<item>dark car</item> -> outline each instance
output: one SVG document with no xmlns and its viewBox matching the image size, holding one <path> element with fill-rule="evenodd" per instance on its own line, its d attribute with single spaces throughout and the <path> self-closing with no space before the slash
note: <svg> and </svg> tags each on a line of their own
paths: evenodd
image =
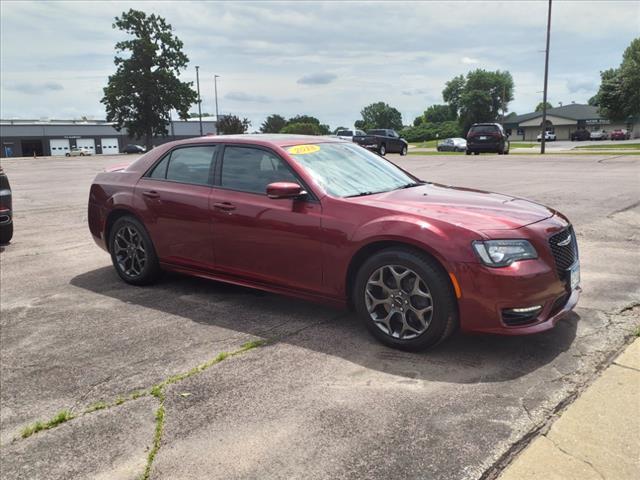
<svg viewBox="0 0 640 480">
<path fill-rule="evenodd" d="M 456 330 L 508 334 L 530 334 L 550 329 L 576 305 L 579 295 L 579 266 L 576 236 L 566 217 L 542 205 L 506 195 L 425 182 L 384 159 L 352 143 L 334 138 L 291 135 L 241 135 L 196 138 L 163 144 L 127 166 L 98 174 L 91 187 L 88 205 L 88 226 L 97 244 L 109 252 L 116 272 L 126 282 L 137 285 L 153 283 L 164 269 L 343 307 L 352 305 L 373 335 L 389 346 L 406 349 L 419 349 L 438 344 Z"/>
<path fill-rule="evenodd" d="M 408 143 L 403 139 L 399 135 L 395 130 L 389 129 L 375 129 L 367 131 L 366 135 L 354 135 L 352 141 L 366 148 L 377 152 L 383 156 L 387 153 L 400 153 L 400 155 L 406 155 L 408 150 Z"/>
<path fill-rule="evenodd" d="M 130 154 L 140 153 L 144 153 L 146 152 L 146 148 L 142 146 L 138 145 L 130 144 L 123 149 L 123 153 Z"/>
<path fill-rule="evenodd" d="M 508 135 L 504 132 L 502 125 L 495 123 L 477 123 L 472 125 L 467 134 L 467 145 L 466 154 L 469 155 L 472 153 L 476 155 L 486 152 L 488 153 L 509 154 L 510 143 L 508 139 Z"/>
<path fill-rule="evenodd" d="M 12 211 L 12 194 L 8 178 L 1 166 L 0 169 L 0 244 L 7 244 L 11 241 L 13 234 Z"/>
<path fill-rule="evenodd" d="M 572 142 L 573 141 L 583 141 L 590 140 L 590 131 L 589 131 L 585 129 L 581 129 L 573 132 L 572 132 L 570 137 Z"/>
</svg>

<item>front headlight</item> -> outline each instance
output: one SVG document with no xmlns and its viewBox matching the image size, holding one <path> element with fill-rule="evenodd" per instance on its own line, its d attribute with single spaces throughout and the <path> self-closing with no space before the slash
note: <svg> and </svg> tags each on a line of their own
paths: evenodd
<svg viewBox="0 0 640 480">
<path fill-rule="evenodd" d="M 473 242 L 473 248 L 483 263 L 488 266 L 493 267 L 501 267 L 510 265 L 514 262 L 527 259 L 534 259 L 538 257 L 536 250 L 530 242 L 526 240 L 491 240 L 487 241 L 477 241 Z"/>
</svg>

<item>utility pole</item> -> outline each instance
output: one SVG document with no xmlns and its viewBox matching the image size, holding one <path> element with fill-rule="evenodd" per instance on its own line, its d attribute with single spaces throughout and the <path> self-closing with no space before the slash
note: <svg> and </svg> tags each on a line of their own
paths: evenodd
<svg viewBox="0 0 640 480">
<path fill-rule="evenodd" d="M 201 107 L 200 86 L 199 88 L 199 66 L 196 66 L 197 91 L 198 99 L 198 104 L 199 122 L 199 126 L 200 136 L 204 136 L 203 135 L 202 116 Z"/>
<path fill-rule="evenodd" d="M 548 77 L 549 56 L 550 42 L 550 30 L 551 18 L 552 0 L 549 0 L 548 5 L 547 34 L 546 38 L 545 61 L 544 86 L 543 93 L 543 110 L 542 123 L 541 146 L 541 154 L 545 154 L 546 138 L 546 125 L 547 103 Z"/>
<path fill-rule="evenodd" d="M 218 106 L 217 83 L 217 78 L 221 77 L 215 73 L 214 78 L 214 85 L 215 101 L 216 121 L 216 134 L 218 134 L 218 123 L 219 119 Z"/>
</svg>

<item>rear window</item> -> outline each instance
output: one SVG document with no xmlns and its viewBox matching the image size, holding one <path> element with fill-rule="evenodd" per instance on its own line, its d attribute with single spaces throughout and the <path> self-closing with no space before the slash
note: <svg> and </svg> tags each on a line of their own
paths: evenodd
<svg viewBox="0 0 640 480">
<path fill-rule="evenodd" d="M 366 132 L 368 133 L 366 134 L 373 135 L 377 135 L 384 136 L 386 135 L 386 131 L 384 130 L 370 130 Z"/>
<path fill-rule="evenodd" d="M 337 136 L 353 136 L 353 132 L 349 130 L 342 130 L 337 132 Z"/>
<path fill-rule="evenodd" d="M 495 125 L 476 125 L 478 126 L 474 126 L 470 129 L 470 133 L 493 133 L 500 132 L 499 128 Z"/>
</svg>

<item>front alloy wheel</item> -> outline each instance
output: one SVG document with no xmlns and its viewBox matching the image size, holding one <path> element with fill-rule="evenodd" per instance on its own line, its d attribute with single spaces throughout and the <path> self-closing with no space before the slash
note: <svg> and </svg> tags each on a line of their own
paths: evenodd
<svg viewBox="0 0 640 480">
<path fill-rule="evenodd" d="M 406 156 L 407 154 L 407 147 L 408 146 L 404 145 L 401 150 L 400 155 L 402 156 Z"/>
<path fill-rule="evenodd" d="M 359 316 L 373 336 L 388 346 L 405 350 L 420 350 L 436 345 L 450 336 L 457 326 L 457 308 L 455 295 L 448 275 L 434 259 L 425 253 L 412 248 L 394 247 L 375 253 L 359 268 L 353 287 L 353 304 Z"/>
<path fill-rule="evenodd" d="M 409 340 L 417 337 L 425 332 L 431 322 L 433 308 L 431 295 L 427 286 L 417 273 L 406 267 L 395 265 L 386 265 L 374 271 L 367 282 L 365 293 L 365 303 L 370 316 L 377 328 L 390 337 L 402 340 Z"/>
</svg>

